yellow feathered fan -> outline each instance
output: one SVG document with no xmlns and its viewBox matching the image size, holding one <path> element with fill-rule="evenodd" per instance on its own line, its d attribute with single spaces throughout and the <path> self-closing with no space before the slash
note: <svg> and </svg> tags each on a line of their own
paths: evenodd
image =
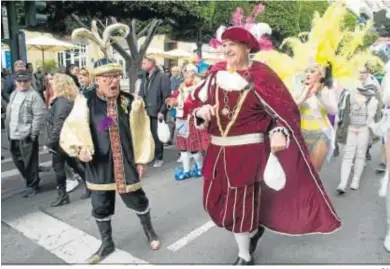
<svg viewBox="0 0 390 269">
<path fill-rule="evenodd" d="M 344 31 L 345 23 L 345 18 L 348 12 L 345 6 L 340 3 L 333 3 L 325 12 L 322 17 L 316 12 L 313 17 L 311 32 L 300 33 L 298 37 L 290 37 L 285 39 L 280 47 L 281 48 L 289 47 L 293 53 L 293 57 L 287 61 L 285 56 L 281 56 L 282 54 L 267 52 L 261 52 L 254 58 L 261 61 L 267 61 L 269 66 L 283 79 L 290 90 L 291 80 L 289 74 L 295 75 L 304 71 L 313 62 L 323 67 L 332 66 L 332 76 L 337 80 L 339 84 L 345 87 L 352 87 L 357 85 L 358 74 L 356 70 L 356 65 L 349 61 L 363 43 L 363 39 L 367 32 L 372 26 L 371 22 L 362 28 L 357 28 L 354 32 Z M 285 65 L 285 61 L 290 63 Z M 273 57 L 276 59 L 268 59 Z"/>
</svg>

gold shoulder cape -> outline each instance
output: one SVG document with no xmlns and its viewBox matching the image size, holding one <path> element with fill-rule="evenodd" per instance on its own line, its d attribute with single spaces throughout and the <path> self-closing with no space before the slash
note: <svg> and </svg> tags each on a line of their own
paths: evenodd
<svg viewBox="0 0 390 269">
<path fill-rule="evenodd" d="M 73 109 L 68 117 L 65 121 L 60 136 L 60 146 L 70 157 L 77 157 L 81 149 L 82 148 L 86 148 L 91 154 L 92 157 L 94 153 L 94 146 L 92 140 L 91 132 L 89 126 L 89 110 L 84 96 L 81 95 L 76 98 Z M 154 150 L 155 146 L 152 134 L 150 128 L 150 121 L 145 109 L 145 105 L 142 99 L 135 97 L 130 113 L 129 121 L 131 126 L 130 131 L 132 136 L 132 140 L 135 163 L 140 164 L 146 164 L 152 161 L 154 157 Z"/>
</svg>

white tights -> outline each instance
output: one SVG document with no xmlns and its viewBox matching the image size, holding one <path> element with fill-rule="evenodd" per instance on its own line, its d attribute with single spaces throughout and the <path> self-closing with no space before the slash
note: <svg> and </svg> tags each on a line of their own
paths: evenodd
<svg viewBox="0 0 390 269">
<path fill-rule="evenodd" d="M 234 233 L 234 236 L 238 246 L 239 251 L 238 256 L 248 262 L 251 260 L 250 247 L 250 240 L 257 232 L 257 228 L 256 230 L 250 233 L 249 232 L 241 233 Z"/>
</svg>

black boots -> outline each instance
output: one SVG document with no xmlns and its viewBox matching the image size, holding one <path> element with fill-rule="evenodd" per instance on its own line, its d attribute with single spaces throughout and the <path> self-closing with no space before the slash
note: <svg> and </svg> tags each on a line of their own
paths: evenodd
<svg viewBox="0 0 390 269">
<path fill-rule="evenodd" d="M 66 187 L 64 186 L 60 186 L 62 187 L 58 187 L 57 192 L 57 196 L 56 200 L 52 203 L 51 204 L 52 207 L 55 207 L 70 203 L 70 199 L 69 196 L 66 191 Z"/>
<path fill-rule="evenodd" d="M 115 248 L 115 245 L 112 239 L 112 232 L 111 221 L 96 221 L 101 236 L 102 242 L 102 243 L 97 252 L 92 255 L 89 259 L 88 262 L 91 264 L 95 264 L 99 263 L 110 254 L 114 252 Z"/>
<path fill-rule="evenodd" d="M 140 219 L 142 225 L 149 244 L 149 245 L 152 250 L 157 250 L 160 248 L 161 244 L 161 242 L 158 237 L 156 233 L 153 228 L 151 221 L 150 214 L 150 210 L 148 213 L 144 214 L 137 214 L 137 215 Z"/>
<path fill-rule="evenodd" d="M 250 261 L 247 261 L 243 259 L 240 257 L 239 256 L 233 265 L 254 265 L 254 260 L 252 256 Z"/>
<path fill-rule="evenodd" d="M 251 236 L 250 243 L 250 254 L 252 255 L 255 251 L 257 247 L 258 242 L 261 237 L 263 234 L 265 230 L 261 225 L 258 229 L 257 233 L 252 237 Z"/>
</svg>

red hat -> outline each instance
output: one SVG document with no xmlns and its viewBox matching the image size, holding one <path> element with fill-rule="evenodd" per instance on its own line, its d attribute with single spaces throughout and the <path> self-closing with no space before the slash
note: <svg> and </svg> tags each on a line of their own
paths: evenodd
<svg viewBox="0 0 390 269">
<path fill-rule="evenodd" d="M 255 53 L 259 51 L 260 51 L 260 45 L 258 41 L 253 34 L 252 34 L 247 30 L 245 28 L 239 27 L 232 27 L 226 30 L 225 30 L 221 37 L 222 41 L 225 40 L 230 40 L 234 42 L 243 43 L 247 45 L 250 49 L 250 53 Z"/>
</svg>

